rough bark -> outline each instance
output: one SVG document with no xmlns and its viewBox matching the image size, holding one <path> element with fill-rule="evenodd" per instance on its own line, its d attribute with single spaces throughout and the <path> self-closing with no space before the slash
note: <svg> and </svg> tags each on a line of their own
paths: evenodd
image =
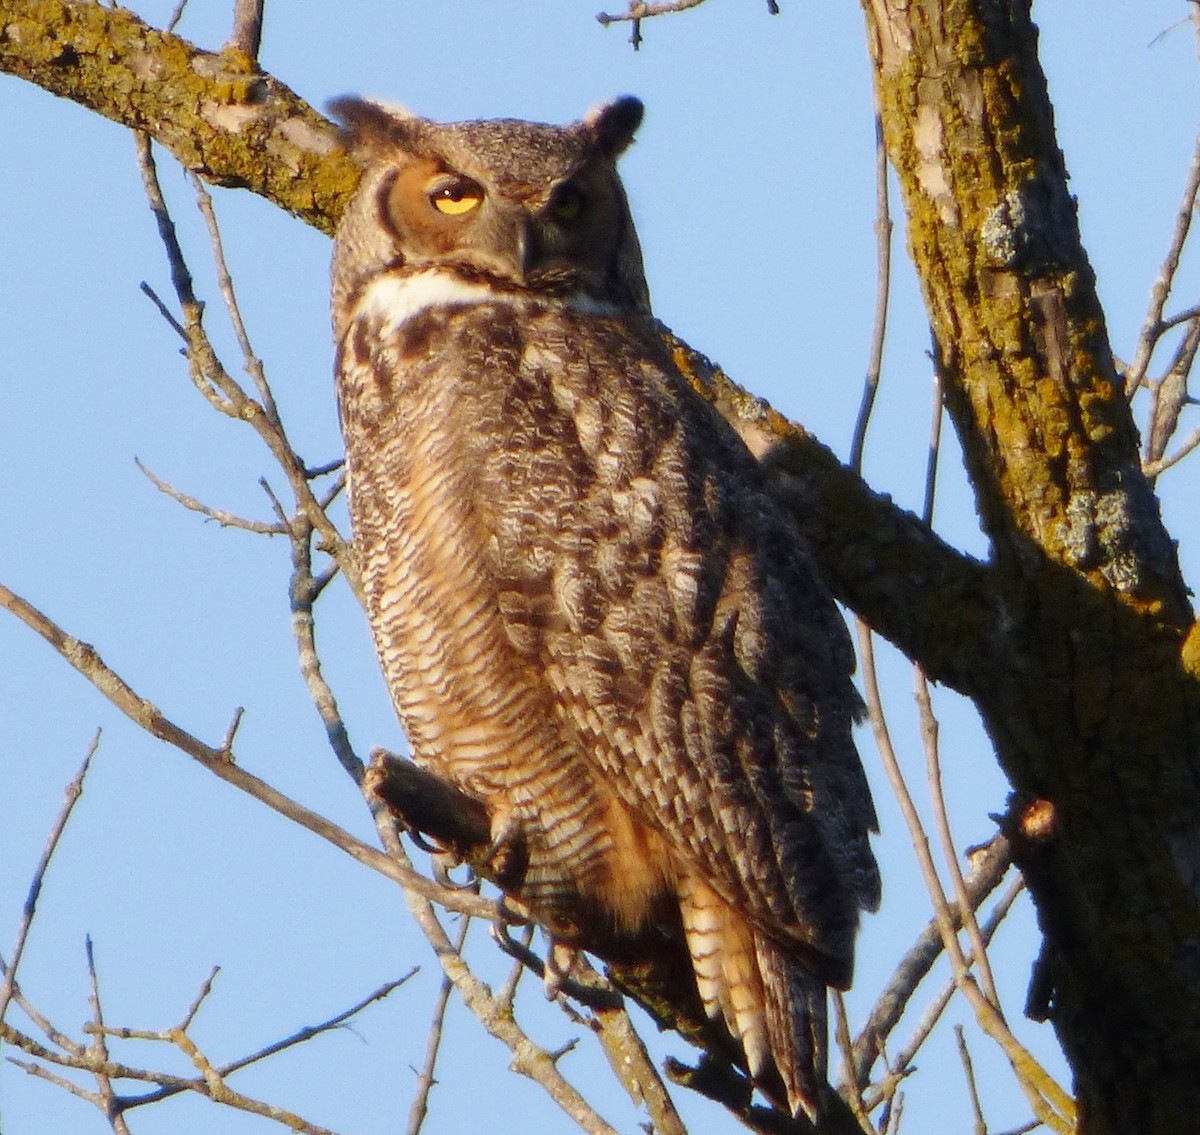
<svg viewBox="0 0 1200 1135">
<path fill-rule="evenodd" d="M 332 233 L 343 206 L 358 181 L 358 170 L 337 148 L 335 127 L 279 81 L 258 71 L 252 58 L 232 46 L 219 53 L 204 52 L 177 36 L 154 29 L 127 10 L 79 0 L 0 0 L 0 70 L 27 80 L 132 129 L 147 131 L 187 168 L 222 186 L 249 188 L 326 233 Z"/>
<path fill-rule="evenodd" d="M 1031 1008 L 1052 1018 L 1076 1076 L 1081 1130 L 1091 1133 L 1191 1131 L 1200 1107 L 1200 950 L 1197 707 L 1191 610 L 1155 497 L 1139 468 L 1136 430 L 1113 366 L 1092 273 L 1081 244 L 1029 12 L 1022 0 L 863 0 L 888 148 L 904 192 L 910 244 L 933 327 L 950 415 L 963 445 L 981 519 L 993 545 L 992 580 L 1005 610 L 1005 649 L 988 685 L 972 689 L 1017 796 L 1050 802 L 1054 821 L 1048 830 L 1014 833 L 1014 851 L 1037 903 L 1046 946 Z"/>
</svg>

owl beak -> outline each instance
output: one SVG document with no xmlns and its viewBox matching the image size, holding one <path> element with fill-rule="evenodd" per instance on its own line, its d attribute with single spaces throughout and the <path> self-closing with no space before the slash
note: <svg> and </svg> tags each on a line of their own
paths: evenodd
<svg viewBox="0 0 1200 1135">
<path fill-rule="evenodd" d="M 514 261 L 522 281 L 525 281 L 538 259 L 538 243 L 531 218 L 523 214 L 517 221 L 514 250 Z"/>
</svg>

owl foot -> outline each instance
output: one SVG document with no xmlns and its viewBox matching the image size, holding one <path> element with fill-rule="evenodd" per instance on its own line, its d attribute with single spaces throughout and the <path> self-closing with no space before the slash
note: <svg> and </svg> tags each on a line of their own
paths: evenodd
<svg viewBox="0 0 1200 1135">
<path fill-rule="evenodd" d="M 507 890 L 518 889 L 527 869 L 529 860 L 527 847 L 520 821 L 511 814 L 493 819 L 492 839 L 485 855 L 485 861 L 491 869 L 491 876 L 499 886 Z"/>
<path fill-rule="evenodd" d="M 565 982 L 569 979 L 579 956 L 579 950 L 553 938 L 545 960 L 543 971 L 543 983 L 546 999 L 550 1001 L 556 1000 L 561 993 Z"/>
</svg>

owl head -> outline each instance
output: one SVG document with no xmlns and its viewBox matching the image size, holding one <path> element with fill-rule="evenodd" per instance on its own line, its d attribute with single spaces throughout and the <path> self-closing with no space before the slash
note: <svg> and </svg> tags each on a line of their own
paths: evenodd
<svg viewBox="0 0 1200 1135">
<path fill-rule="evenodd" d="M 349 97 L 335 101 L 330 109 L 343 124 L 343 145 L 364 168 L 364 176 L 342 219 L 333 259 L 334 322 L 340 324 L 361 290 L 381 273 L 438 271 L 502 294 L 518 293 L 617 311 L 649 311 L 649 302 L 638 241 L 615 161 L 631 142 L 644 110 L 638 99 L 626 96 L 596 108 L 577 123 L 561 126 L 506 119 L 441 124 L 373 101 Z"/>
</svg>

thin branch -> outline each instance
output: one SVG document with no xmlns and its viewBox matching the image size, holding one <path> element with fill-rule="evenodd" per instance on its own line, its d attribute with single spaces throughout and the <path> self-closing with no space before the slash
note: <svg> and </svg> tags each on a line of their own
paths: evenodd
<svg viewBox="0 0 1200 1135">
<path fill-rule="evenodd" d="M 1151 359 L 1159 341 L 1167 327 L 1163 318 L 1163 312 L 1173 286 L 1190 228 L 1200 187 L 1200 135 L 1198 133 L 1180 205 L 1177 211 L 1170 244 L 1152 288 L 1149 305 L 1137 343 L 1133 359 L 1126 373 L 1126 393 L 1130 398 L 1145 383 Z"/>
<path fill-rule="evenodd" d="M 312 550 L 313 528 L 306 514 L 300 513 L 288 520 L 280 519 L 288 528 L 291 549 L 292 571 L 289 586 L 293 636 L 297 646 L 301 673 L 308 689 L 310 698 L 321 719 L 330 745 L 340 765 L 358 786 L 362 784 L 365 766 L 354 750 L 336 698 L 323 672 L 317 648 L 314 605 L 330 575 L 324 577 L 324 583 L 314 579 L 312 568 Z"/>
<path fill-rule="evenodd" d="M 953 976 L 943 987 L 922 1013 L 907 1042 L 895 1055 L 892 1065 L 895 1070 L 888 1079 L 896 1084 L 913 1070 L 913 1062 L 956 992 L 958 988 Z M 985 943 L 989 943 L 1024 888 L 1024 881 L 1018 876 L 999 898 L 981 927 Z M 869 1112 L 891 1094 L 892 1083 L 886 1082 L 866 1094 L 866 1105 Z M 968 963 L 974 959 L 968 954 Z"/>
<path fill-rule="evenodd" d="M 493 914 L 492 904 L 480 897 L 437 885 L 403 863 L 362 842 L 344 829 L 288 797 L 259 778 L 241 769 L 226 751 L 206 744 L 167 718 L 153 703 L 139 695 L 114 671 L 104 663 L 94 647 L 70 635 L 31 604 L 0 583 L 0 607 L 6 609 L 46 640 L 56 651 L 131 720 L 152 735 L 185 753 L 219 778 L 255 798 L 292 821 L 322 837 L 357 860 L 410 890 L 457 912 L 488 918 Z"/>
<path fill-rule="evenodd" d="M 529 972 L 529 968 L 523 959 L 519 956 L 515 958 L 508 977 L 496 996 L 502 1003 L 513 1004 L 518 986 L 522 977 Z M 531 923 L 522 931 L 522 939 L 519 943 L 526 950 L 530 950 L 533 936 L 537 928 Z"/>
<path fill-rule="evenodd" d="M 190 274 L 161 189 L 148 135 L 138 132 L 138 162 L 146 192 L 170 266 L 172 282 L 183 313 L 182 325 L 188 346 L 189 371 L 194 385 L 217 410 L 229 417 L 250 423 L 287 477 L 297 503 L 322 538 L 323 548 L 338 564 L 352 589 L 361 602 L 361 584 L 352 551 L 314 496 L 304 464 L 291 445 L 274 410 L 273 400 L 263 404 L 249 397 L 242 387 L 225 369 L 203 326 L 204 308 L 195 295 Z M 240 336 L 245 356 L 253 358 L 243 327 Z M 209 211 L 210 233 L 216 226 L 215 216 Z M 216 248 L 221 246 L 217 235 Z"/>
<path fill-rule="evenodd" d="M 264 410 L 274 427 L 282 433 L 282 425 L 273 393 L 267 380 L 262 360 L 254 352 L 236 296 L 232 277 L 227 264 L 223 243 L 211 196 L 197 175 L 188 173 L 196 194 L 198 206 L 209 234 L 213 257 L 217 272 L 217 283 L 243 357 L 244 368 L 253 380 Z M 262 0 L 237 0 L 240 20 L 242 7 L 257 8 L 260 21 Z M 257 49 L 257 42 L 254 51 L 247 52 L 253 57 Z"/>
<path fill-rule="evenodd" d="M 874 227 L 876 238 L 876 296 L 871 343 L 863 392 L 852 441 L 849 465 L 855 472 L 861 472 L 866 435 L 879 386 L 886 335 L 891 276 L 891 243 L 894 226 L 890 214 L 887 155 L 881 115 L 875 114 L 875 132 L 876 215 Z"/>
<path fill-rule="evenodd" d="M 54 1073 L 44 1066 L 33 1062 L 8 1057 L 8 1062 L 30 1075 L 43 1080 L 89 1103 L 103 1111 L 104 1102 L 97 1093 L 89 1090 L 67 1078 Z M 0 1037 L 14 1044 L 7 1033 L 8 1026 L 0 1026 Z"/>
<path fill-rule="evenodd" d="M 45 847 L 36 867 L 26 896 L 21 920 L 9 962 L 6 967 L 0 959 L 0 970 L 5 978 L 0 989 L 0 1024 L 4 1019 L 15 991 L 17 974 L 32 925 L 45 876 L 73 810 L 82 794 L 83 784 L 93 757 L 98 748 L 101 733 L 98 729 L 85 753 L 82 763 L 66 789 L 63 803 L 52 827 Z"/>
<path fill-rule="evenodd" d="M 185 354 L 188 340 L 187 332 L 157 293 L 146 281 L 142 281 L 139 286 L 140 290 L 149 298 L 164 319 L 183 341 L 185 345 Z"/>
<path fill-rule="evenodd" d="M 90 987 L 90 1006 L 92 1011 L 93 1039 L 88 1053 L 99 1063 L 106 1064 L 110 1058 L 104 1031 L 104 1020 L 92 939 L 90 935 L 85 938 L 87 964 Z M 98 1096 L 102 1110 L 116 1135 L 129 1135 L 128 1126 L 117 1103 L 117 1097 L 110 1078 L 102 1072 L 97 1072 L 95 1076 L 98 1086 Z"/>
<path fill-rule="evenodd" d="M 220 1066 L 216 1071 L 223 1079 L 235 1072 L 291 1048 L 307 1042 L 324 1033 L 341 1027 L 350 1019 L 372 1004 L 387 997 L 396 989 L 408 982 L 419 970 L 414 966 L 406 974 L 381 986 L 351 1006 L 332 1017 L 315 1025 L 305 1026 L 288 1036 L 245 1056 Z M 121 1111 L 125 1111 L 155 1103 L 190 1089 L 191 1081 L 183 1085 L 166 1086 L 139 1096 L 126 1096 L 119 1099 Z M 108 1030 L 110 1035 L 114 1035 L 114 1030 Z"/>
<path fill-rule="evenodd" d="M 166 32 L 173 32 L 181 20 L 188 2 L 188 0 L 179 0 L 172 12 L 165 26 Z"/>
<path fill-rule="evenodd" d="M 629 8 L 625 13 L 613 14 L 602 12 L 597 14 L 596 19 L 605 28 L 615 23 L 628 22 L 632 25 L 630 42 L 636 51 L 644 40 L 641 33 L 641 24 L 644 19 L 688 10 L 700 6 L 706 0 L 665 0 L 659 3 L 644 3 L 637 0 L 630 0 Z M 774 0 L 768 0 L 769 9 L 774 9 Z"/>
<path fill-rule="evenodd" d="M 974 1135 L 987 1135 L 987 1127 L 978 1093 L 973 1067 L 962 1026 L 956 1024 L 954 1029 L 960 1061 L 963 1067 L 971 1103 L 974 1120 Z"/>
<path fill-rule="evenodd" d="M 310 1123 L 298 1115 L 282 1108 L 245 1095 L 231 1088 L 217 1069 L 213 1067 L 202 1051 L 182 1029 L 172 1029 L 166 1037 L 186 1054 L 201 1074 L 203 1083 L 197 1083 L 193 1090 L 223 1105 L 272 1120 L 294 1132 L 302 1132 L 306 1135 L 337 1135 L 329 1129 Z"/>
<path fill-rule="evenodd" d="M 261 41 L 265 0 L 235 0 L 234 25 L 232 34 L 225 46 L 226 51 L 233 49 L 241 52 L 251 60 L 257 62 Z"/>
<path fill-rule="evenodd" d="M 1200 426 L 1191 432 L 1180 446 L 1171 456 L 1155 462 L 1148 463 L 1145 467 L 1147 477 L 1155 477 L 1176 465 L 1200 446 Z"/>
<path fill-rule="evenodd" d="M 870 1015 L 855 1041 L 854 1075 L 860 1087 L 864 1089 L 871 1077 L 871 1071 L 916 991 L 944 950 L 943 939 L 937 922 L 934 918 L 925 927 L 897 965 L 873 1007 Z M 972 870 L 965 883 L 971 905 L 977 909 L 1002 881 L 1012 864 L 1011 847 L 1006 836 L 999 834 L 972 858 Z M 996 928 L 990 918 L 983 928 L 985 940 L 989 937 L 989 926 Z M 1021 889 L 1019 879 L 1012 897 Z M 902 1070 L 907 1064 L 898 1063 Z"/>
<path fill-rule="evenodd" d="M 960 925 L 966 930 L 973 951 L 974 963 L 984 994 L 999 1012 L 1000 1003 L 982 935 L 975 917 L 974 907 L 959 863 L 957 849 L 951 832 L 942 779 L 938 739 L 938 722 L 933 712 L 928 682 L 919 665 L 914 663 L 915 698 L 917 703 L 922 741 L 926 756 L 927 776 L 935 822 L 942 848 L 943 859 L 949 872 L 956 899 Z"/>
<path fill-rule="evenodd" d="M 842 1093 L 860 1126 L 867 1135 L 876 1135 L 865 1106 L 860 1085 L 854 1074 L 854 1046 L 851 1037 L 844 995 L 840 990 L 833 990 L 832 996 L 835 1012 L 837 1045 L 842 1057 L 844 1074 Z"/>
<path fill-rule="evenodd" d="M 435 1000 L 424 1063 L 418 1076 L 416 1090 L 409 1111 L 406 1135 L 418 1135 L 428 1112 L 429 1097 L 435 1082 L 435 1071 L 443 1033 L 445 1017 L 451 993 L 454 987 L 449 977 L 444 974 Z M 470 924 L 470 918 L 463 918 L 452 948 L 461 957 Z"/>
<path fill-rule="evenodd" d="M 882 709 L 875 667 L 871 630 L 860 620 L 856 620 L 868 711 L 886 773 L 907 826 L 958 987 L 973 1009 L 980 1027 L 1001 1046 L 1013 1067 L 1017 1080 L 1038 1117 L 1052 1129 L 1065 1135 L 1074 1129 L 1075 1117 L 1074 1102 L 1015 1037 L 994 1006 L 983 994 L 971 973 L 957 936 L 949 905 L 937 874 L 928 840 L 899 766 Z"/>
<path fill-rule="evenodd" d="M 482 981 L 475 977 L 445 932 L 431 903 L 414 889 L 406 888 L 405 897 L 410 910 L 435 952 L 446 976 L 451 980 L 467 1008 L 492 1036 L 503 1042 L 512 1054 L 511 1069 L 538 1083 L 573 1122 L 589 1135 L 616 1135 L 615 1130 L 596 1113 L 574 1086 L 562 1076 L 550 1054 L 532 1042 L 516 1022 L 508 1004 L 499 1001 Z M 396 861 L 411 870 L 408 858 L 400 841 L 394 821 L 381 811 L 375 817 L 385 848 Z"/>
<path fill-rule="evenodd" d="M 162 479 L 135 457 L 135 464 L 157 489 L 190 511 L 194 511 L 216 522 L 223 527 L 229 527 L 243 530 L 262 535 L 273 536 L 286 534 L 286 528 L 277 523 L 273 524 L 247 519 L 226 511 L 207 505 L 175 488 Z"/>
<path fill-rule="evenodd" d="M 636 1107 L 645 1107 L 654 1135 L 688 1135 L 666 1087 L 630 1017 L 624 1001 L 618 998 L 615 1003 L 594 997 L 588 1001 L 593 1006 L 590 1025 L 597 1036 L 613 1073 Z M 572 980 L 595 994 L 612 993 L 611 985 L 581 955 L 572 972 Z"/>
</svg>

